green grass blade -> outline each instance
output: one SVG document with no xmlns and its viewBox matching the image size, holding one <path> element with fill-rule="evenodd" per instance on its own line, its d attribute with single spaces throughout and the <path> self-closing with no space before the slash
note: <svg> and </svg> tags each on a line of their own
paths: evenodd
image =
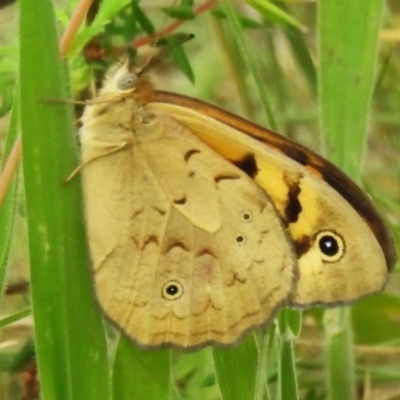
<svg viewBox="0 0 400 400">
<path fill-rule="evenodd" d="M 257 89 L 260 101 L 265 112 L 267 120 L 271 129 L 276 129 L 277 126 L 269 97 L 263 83 L 263 78 L 258 64 L 256 60 L 256 55 L 250 50 L 248 45 L 247 45 L 243 30 L 238 16 L 231 1 L 227 0 L 222 0 L 221 5 L 226 15 L 230 33 L 234 39 L 234 41 L 238 54 L 242 60 L 242 62 L 250 73 Z"/>
<path fill-rule="evenodd" d="M 304 29 L 303 28 L 300 22 L 286 11 L 283 7 L 278 6 L 271 1 L 259 0 L 246 0 L 246 2 L 260 12 L 260 13 L 265 19 L 269 19 L 278 21 L 283 24 L 287 24 L 290 27 L 300 30 Z"/>
<path fill-rule="evenodd" d="M 231 349 L 224 349 L 217 347 L 213 347 L 213 357 L 219 386 L 224 400 L 249 400 L 254 398 L 258 358 L 258 352 L 256 340 L 254 335 L 249 335 L 235 347 Z"/>
<path fill-rule="evenodd" d="M 277 337 L 279 354 L 278 365 L 278 380 L 279 398 L 282 400 L 288 399 L 295 400 L 299 398 L 295 358 L 294 353 L 293 339 L 298 336 L 301 330 L 301 312 L 295 310 L 284 308 L 279 313 L 278 320 L 279 334 Z"/>
<path fill-rule="evenodd" d="M 351 2 L 320 2 L 318 14 L 320 68 L 319 72 L 320 116 L 325 154 L 354 178 L 359 179 L 361 168 L 361 159 L 365 146 L 367 125 L 374 85 L 374 75 L 377 53 L 378 35 L 381 22 L 383 3 L 379 0 L 355 0 Z M 325 315 L 327 321 L 326 326 L 329 399 L 348 400 L 355 398 L 354 362 L 352 352 L 351 309 L 329 310 Z"/>
<path fill-rule="evenodd" d="M 11 315 L 0 319 L 0 330 L 9 325 L 21 319 L 30 315 L 32 311 L 30 310 L 32 309 L 28 308 Z"/>
<path fill-rule="evenodd" d="M 268 358 L 270 355 L 269 349 L 270 350 L 269 346 L 271 339 L 271 335 L 272 329 L 264 328 L 260 336 L 259 345 L 259 356 L 256 374 L 255 385 L 255 389 L 254 400 L 269 400 L 271 399 L 267 383 L 268 377 Z"/>
<path fill-rule="evenodd" d="M 169 382 L 170 384 L 170 351 L 166 349 L 155 351 L 141 349 L 131 341 L 122 335 L 120 339 L 115 357 L 113 368 L 112 391 L 113 399 L 118 400 L 127 400 L 131 399 L 140 400 L 148 400 L 150 399 L 165 400 L 169 399 L 170 393 Z"/>
<path fill-rule="evenodd" d="M 336 400 L 347 400 L 355 399 L 355 366 L 353 354 L 353 336 L 351 326 L 351 308 L 327 310 L 324 314 L 324 324 L 326 340 L 327 371 L 328 375 L 328 385 L 329 399 Z"/>
<path fill-rule="evenodd" d="M 28 219 L 28 228 L 30 251 L 32 303 L 35 326 L 36 350 L 42 398 L 49 400 L 73 400 L 92 399 L 101 400 L 109 398 L 109 379 L 105 341 L 101 320 L 92 292 L 89 270 L 89 261 L 86 250 L 80 191 L 78 177 L 69 184 L 62 183 L 78 162 L 73 132 L 71 108 L 65 105 L 49 104 L 46 99 L 68 99 L 67 85 L 68 79 L 65 67 L 59 58 L 55 20 L 50 0 L 35 1 L 21 0 L 19 4 L 20 10 L 20 69 L 21 123 L 23 151 L 23 166 Z"/>
<path fill-rule="evenodd" d="M 319 4 L 318 24 L 319 34 L 319 53 L 320 57 L 319 84 L 322 133 L 325 153 L 333 161 L 354 178 L 359 179 L 361 161 L 365 145 L 365 138 L 371 101 L 374 88 L 379 27 L 380 29 L 383 4 L 382 0 L 355 0 L 350 2 L 325 1 Z"/>
<path fill-rule="evenodd" d="M 278 376 L 279 382 L 279 392 L 281 400 L 287 400 L 285 399 L 295 400 L 299 398 L 298 393 L 298 389 L 297 380 L 295 359 L 294 354 L 293 344 L 292 340 L 287 340 L 280 336 L 280 341 L 279 346 L 280 350 L 279 361 L 279 372 Z"/>
</svg>

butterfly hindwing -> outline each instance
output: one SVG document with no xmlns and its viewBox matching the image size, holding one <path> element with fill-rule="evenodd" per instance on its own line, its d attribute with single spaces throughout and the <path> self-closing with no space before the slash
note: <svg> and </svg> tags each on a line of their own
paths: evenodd
<svg viewBox="0 0 400 400">
<path fill-rule="evenodd" d="M 142 345 L 151 346 L 171 344 L 186 348 L 212 343 L 230 344 L 236 341 L 244 332 L 269 320 L 281 304 L 287 302 L 295 284 L 297 267 L 292 245 L 275 207 L 265 192 L 237 167 L 225 160 L 194 136 L 171 116 L 156 113 L 145 123 L 136 126 L 132 142 L 117 152 L 98 158 L 84 167 L 83 176 L 87 209 L 87 221 L 90 234 L 90 243 L 97 296 L 106 315 L 129 336 Z M 102 217 L 97 213 L 102 209 Z"/>
</svg>

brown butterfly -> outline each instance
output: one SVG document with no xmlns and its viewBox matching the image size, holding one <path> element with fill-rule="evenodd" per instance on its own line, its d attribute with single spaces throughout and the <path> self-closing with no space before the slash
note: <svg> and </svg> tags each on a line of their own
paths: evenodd
<svg viewBox="0 0 400 400">
<path fill-rule="evenodd" d="M 388 278 L 388 273 L 396 261 L 396 253 L 390 233 L 370 199 L 338 168 L 299 144 L 227 112 L 195 99 L 172 93 L 155 91 L 145 75 L 131 67 L 129 60 L 124 59 L 109 70 L 99 95 L 85 107 L 80 134 L 83 160 L 82 169 L 88 235 L 97 298 L 107 317 L 136 342 L 144 346 L 173 345 L 187 349 L 208 344 L 233 344 L 247 331 L 269 321 L 280 306 L 340 305 L 382 290 Z"/>
</svg>

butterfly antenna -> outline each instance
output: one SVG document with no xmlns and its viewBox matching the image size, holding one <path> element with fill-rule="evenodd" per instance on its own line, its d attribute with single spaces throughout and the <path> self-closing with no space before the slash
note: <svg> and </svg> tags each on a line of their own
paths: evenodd
<svg viewBox="0 0 400 400">
<path fill-rule="evenodd" d="M 169 52 L 171 46 L 177 46 L 181 45 L 194 38 L 196 36 L 193 34 L 187 34 L 177 40 L 176 42 L 170 43 L 170 47 L 166 47 L 160 50 L 159 54 L 155 54 L 155 52 L 149 56 L 144 65 L 140 70 L 139 75 L 140 75 L 146 72 L 150 69 L 162 59 L 163 59 L 165 55 Z M 154 44 L 158 43 L 161 38 L 159 38 Z"/>
<path fill-rule="evenodd" d="M 156 50 L 155 52 L 155 50 L 161 38 L 161 33 L 156 36 L 156 37 L 152 44 L 152 51 L 147 58 L 141 70 L 141 72 L 143 72 L 147 70 L 152 63 L 152 61 L 155 57 Z M 162 32 L 167 23 L 168 19 L 168 15 L 164 15 L 164 19 L 161 25 L 162 29 L 158 32 Z M 178 0 L 174 0 L 172 4 L 173 8 L 176 4 Z"/>
</svg>

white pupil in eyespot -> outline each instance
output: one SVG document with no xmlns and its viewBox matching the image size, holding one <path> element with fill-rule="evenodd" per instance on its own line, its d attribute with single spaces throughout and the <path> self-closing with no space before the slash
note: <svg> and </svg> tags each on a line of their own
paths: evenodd
<svg viewBox="0 0 400 400">
<path fill-rule="evenodd" d="M 323 236 L 319 239 L 319 245 L 320 249 L 325 255 L 330 256 L 336 255 L 338 253 L 339 249 L 338 243 L 334 237 L 327 235 Z"/>
<path fill-rule="evenodd" d="M 166 293 L 171 296 L 175 295 L 177 294 L 179 290 L 177 286 L 172 284 L 173 285 L 168 286 L 166 289 Z"/>
<path fill-rule="evenodd" d="M 343 237 L 339 233 L 329 230 L 325 230 L 318 233 L 315 238 L 316 242 L 315 242 L 322 260 L 325 263 L 335 263 L 341 260 L 345 256 L 346 252 L 346 244 Z"/>
</svg>

